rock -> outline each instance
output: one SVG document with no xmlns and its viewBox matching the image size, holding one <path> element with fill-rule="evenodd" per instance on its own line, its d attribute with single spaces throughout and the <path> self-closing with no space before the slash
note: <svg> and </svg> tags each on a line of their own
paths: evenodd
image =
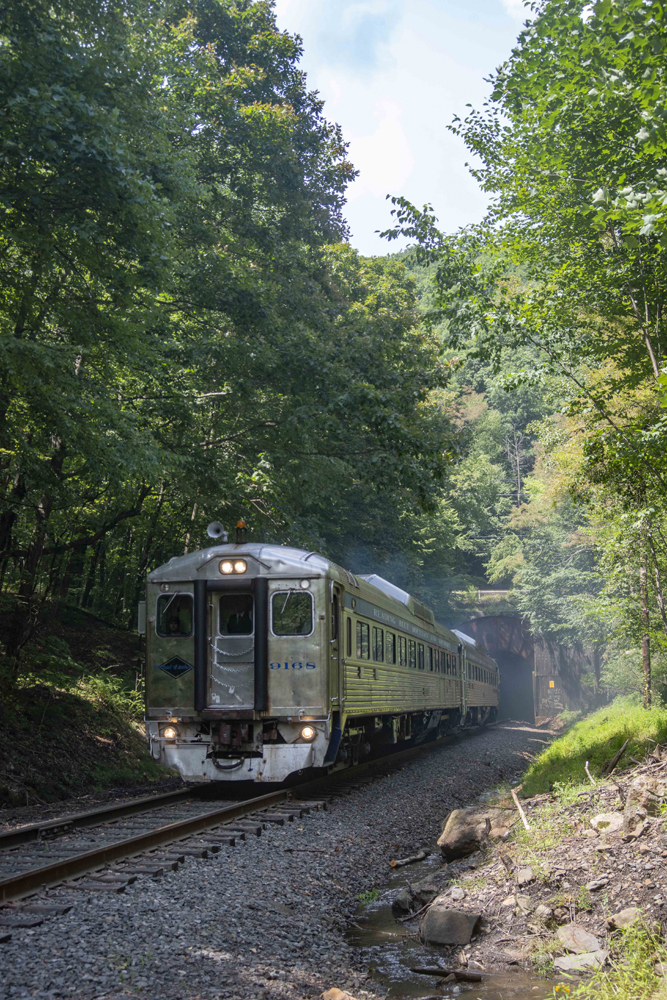
<svg viewBox="0 0 667 1000">
<path fill-rule="evenodd" d="M 599 813 L 590 822 L 593 829 L 606 834 L 618 832 L 622 830 L 624 822 L 624 814 L 620 812 Z"/>
<path fill-rule="evenodd" d="M 610 929 L 623 929 L 628 927 L 642 916 L 642 912 L 640 908 L 636 907 L 627 907 L 613 915 L 607 920 L 607 924 Z"/>
<path fill-rule="evenodd" d="M 516 906 L 516 896 L 513 894 L 504 899 L 501 904 L 501 908 L 503 907 Z"/>
<path fill-rule="evenodd" d="M 608 884 L 609 880 L 607 877 L 601 877 L 588 882 L 585 887 L 590 891 L 596 891 L 604 887 Z"/>
<path fill-rule="evenodd" d="M 411 886 L 408 885 L 399 890 L 392 902 L 392 914 L 399 915 L 410 913 L 414 909 L 413 904 L 414 897 Z"/>
<path fill-rule="evenodd" d="M 569 911 L 565 908 L 559 907 L 554 910 L 554 916 L 557 921 L 561 924 L 567 920 L 569 916 Z"/>
<path fill-rule="evenodd" d="M 654 967 L 654 971 L 655 971 L 657 975 L 663 976 L 667 976 L 667 963 L 659 962 L 655 963 Z"/>
<path fill-rule="evenodd" d="M 352 995 L 347 992 L 334 988 L 332 988 L 321 994 L 321 1000 L 357 1000 Z"/>
<path fill-rule="evenodd" d="M 587 829 L 582 832 L 582 837 L 587 838 L 596 838 L 597 834 L 595 830 L 589 830 Z"/>
<path fill-rule="evenodd" d="M 586 930 L 580 925 L 570 923 L 559 927 L 557 932 L 557 936 L 564 948 L 569 951 L 577 954 L 581 954 L 595 952 L 600 949 L 600 942 L 593 934 Z"/>
<path fill-rule="evenodd" d="M 449 892 L 449 896 L 452 900 L 456 901 L 460 901 L 464 899 L 466 895 L 465 891 L 460 887 L 453 887 Z"/>
<path fill-rule="evenodd" d="M 570 955 L 559 957 L 554 960 L 554 967 L 559 970 L 564 972 L 575 971 L 591 971 L 604 967 L 608 957 L 608 951 L 601 950 L 590 953 L 575 955 Z"/>
<path fill-rule="evenodd" d="M 488 839 L 490 830 L 501 827 L 508 828 L 515 819 L 514 811 L 495 807 L 484 809 L 471 808 L 453 810 L 449 815 L 437 844 L 441 849 L 444 857 L 448 860 L 465 857 L 474 852 Z"/>
<path fill-rule="evenodd" d="M 516 881 L 518 886 L 526 885 L 534 881 L 535 877 L 532 867 L 528 866 L 519 869 L 516 873 Z"/>
<path fill-rule="evenodd" d="M 631 839 L 641 836 L 647 825 L 647 817 L 660 815 L 662 800 L 665 794 L 666 785 L 664 781 L 644 775 L 639 775 L 632 783 L 628 791 L 624 808 L 623 831 L 624 837 Z"/>
<path fill-rule="evenodd" d="M 428 878 L 417 883 L 407 885 L 399 891 L 392 902 L 392 912 L 395 916 L 417 911 L 432 901 L 438 894 L 441 889 Z"/>
<path fill-rule="evenodd" d="M 440 895 L 431 905 L 423 918 L 420 930 L 420 935 L 423 942 L 431 944 L 452 945 L 464 945 L 468 944 L 480 919 L 480 913 L 469 913 L 450 908 L 449 900 Z"/>
<path fill-rule="evenodd" d="M 516 906 L 518 911 L 524 915 L 529 913 L 533 910 L 533 905 L 529 897 L 524 895 L 516 895 Z"/>
<path fill-rule="evenodd" d="M 488 836 L 490 840 L 505 840 L 509 837 L 510 833 L 509 829 L 505 826 L 493 826 L 489 831 Z"/>
<path fill-rule="evenodd" d="M 534 912 L 534 916 L 539 919 L 543 921 L 547 921 L 553 918 L 554 914 L 552 909 L 545 904 L 539 904 Z"/>
</svg>

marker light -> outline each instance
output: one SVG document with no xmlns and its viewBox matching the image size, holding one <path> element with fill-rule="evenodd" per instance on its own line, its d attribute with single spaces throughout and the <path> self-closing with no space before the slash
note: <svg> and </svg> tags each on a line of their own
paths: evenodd
<svg viewBox="0 0 667 1000">
<path fill-rule="evenodd" d="M 222 574 L 228 575 L 232 573 L 234 569 L 233 563 L 228 560 L 223 560 L 220 564 L 219 568 Z"/>
<path fill-rule="evenodd" d="M 301 737 L 305 740 L 309 741 L 315 738 L 316 734 L 315 728 L 309 725 L 307 725 L 302 728 L 301 733 Z"/>
<path fill-rule="evenodd" d="M 162 731 L 162 735 L 167 739 L 176 739 L 178 735 L 178 732 L 176 728 L 172 726 L 168 726 Z"/>
<path fill-rule="evenodd" d="M 300 582 L 300 587 L 305 590 L 309 588 L 311 582 L 307 579 L 302 579 Z"/>
<path fill-rule="evenodd" d="M 247 562 L 243 560 L 239 560 L 234 562 L 234 572 L 241 574 L 247 571 Z"/>
</svg>

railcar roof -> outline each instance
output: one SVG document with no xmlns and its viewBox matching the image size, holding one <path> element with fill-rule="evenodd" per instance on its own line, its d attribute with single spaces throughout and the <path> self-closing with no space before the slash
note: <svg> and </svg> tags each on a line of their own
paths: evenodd
<svg viewBox="0 0 667 1000">
<path fill-rule="evenodd" d="M 297 574 L 308 576 L 325 576 L 336 565 L 315 552 L 295 548 L 254 543 L 231 544 L 230 543 L 213 546 L 170 559 L 169 562 L 151 572 L 148 578 L 150 582 L 159 582 L 163 580 L 174 579 L 174 573 L 182 580 L 194 580 L 205 565 L 218 558 L 247 556 L 256 560 L 260 565 L 272 572 L 283 572 L 292 570 Z"/>
<path fill-rule="evenodd" d="M 213 562 L 226 558 L 245 557 L 255 561 L 262 568 L 270 573 L 308 577 L 321 577 L 332 576 L 348 586 L 372 588 L 386 599 L 400 603 L 412 615 L 416 607 L 432 616 L 432 611 L 427 609 L 409 594 L 375 574 L 356 576 L 316 552 L 285 546 L 270 545 L 259 543 L 226 543 L 194 551 L 185 555 L 174 557 L 167 563 L 153 570 L 148 576 L 149 583 L 176 581 L 183 582 L 204 578 L 211 575 Z M 445 626 L 433 619 L 424 621 L 422 615 L 418 614 L 420 627 L 429 628 L 456 641 L 455 634 Z M 475 657 L 481 662 L 484 658 L 495 665 L 493 660 L 484 655 L 471 637 L 460 635 L 470 652 L 474 650 Z"/>
</svg>

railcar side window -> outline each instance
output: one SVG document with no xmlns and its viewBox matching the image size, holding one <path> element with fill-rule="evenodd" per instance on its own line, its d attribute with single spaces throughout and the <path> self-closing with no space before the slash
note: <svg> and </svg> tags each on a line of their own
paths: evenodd
<svg viewBox="0 0 667 1000">
<path fill-rule="evenodd" d="M 423 670 L 425 666 L 424 649 L 424 645 L 420 643 L 418 646 L 418 669 Z"/>
<path fill-rule="evenodd" d="M 189 594 L 162 594 L 157 598 L 156 631 L 159 636 L 179 638 L 192 636 L 193 627 L 193 597 Z"/>
<path fill-rule="evenodd" d="M 384 662 L 384 630 L 377 627 L 373 627 L 373 660 L 377 662 Z"/>
<path fill-rule="evenodd" d="M 272 599 L 272 633 L 277 636 L 298 635 L 310 635 L 313 630 L 313 598 L 311 593 L 301 591 L 274 592 Z"/>
<path fill-rule="evenodd" d="M 357 658 L 364 659 L 370 659 L 369 625 L 362 622 L 356 622 L 356 652 Z"/>
<path fill-rule="evenodd" d="M 385 638 L 385 659 L 387 663 L 394 664 L 396 663 L 396 636 L 392 633 L 386 631 Z"/>
<path fill-rule="evenodd" d="M 417 663 L 416 648 L 416 644 L 415 640 L 408 640 L 408 664 L 411 669 L 416 669 Z"/>
<path fill-rule="evenodd" d="M 399 661 L 401 666 L 407 666 L 408 661 L 407 658 L 407 642 L 405 638 L 399 636 Z"/>
<path fill-rule="evenodd" d="M 430 672 L 434 672 L 434 653 L 433 648 L 429 647 L 428 650 L 429 668 Z"/>
<path fill-rule="evenodd" d="M 346 617 L 347 625 L 346 627 L 347 631 L 347 649 L 346 656 L 352 656 L 352 620 L 350 617 Z"/>
</svg>

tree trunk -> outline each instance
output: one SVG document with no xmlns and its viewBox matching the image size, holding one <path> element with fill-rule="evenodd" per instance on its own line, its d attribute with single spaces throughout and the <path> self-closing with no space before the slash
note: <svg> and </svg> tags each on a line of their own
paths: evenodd
<svg viewBox="0 0 667 1000">
<path fill-rule="evenodd" d="M 649 624 L 648 585 L 645 542 L 642 536 L 640 547 L 640 589 L 642 662 L 643 676 L 643 706 L 648 709 L 651 705 L 652 695 Z"/>
<path fill-rule="evenodd" d="M 596 645 L 593 648 L 593 665 L 595 684 L 595 691 L 596 695 L 599 694 L 601 670 L 601 659 L 602 659 L 600 647 Z"/>
<path fill-rule="evenodd" d="M 80 606 L 86 609 L 89 605 L 91 592 L 95 582 L 96 571 L 103 545 L 103 540 L 100 538 L 94 550 L 89 567 L 85 586 L 80 597 Z"/>
</svg>

